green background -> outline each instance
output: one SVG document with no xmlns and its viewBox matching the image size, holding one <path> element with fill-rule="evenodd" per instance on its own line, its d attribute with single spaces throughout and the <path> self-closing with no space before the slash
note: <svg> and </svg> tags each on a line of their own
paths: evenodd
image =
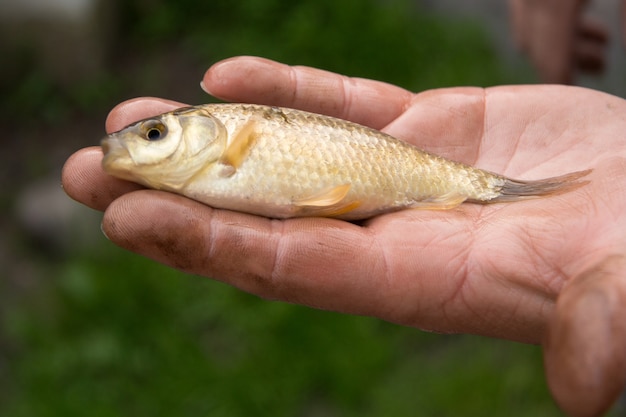
<svg viewBox="0 0 626 417">
<path fill-rule="evenodd" d="M 559 416 L 544 382 L 540 348 L 467 335 L 434 335 L 369 318 L 354 317 L 261 300 L 205 278 L 185 275 L 114 247 L 101 236 L 96 222 L 91 225 L 91 238 L 83 245 L 84 225 L 74 224 L 62 231 L 71 243 L 61 251 L 55 243 L 31 238 L 5 220 L 7 242 L 13 248 L 11 276 L 0 284 L 2 312 L 0 335 L 0 415 L 5 416 L 379 416 Z M 98 144 L 107 110 L 121 100 L 137 95 L 159 96 L 197 104 L 208 100 L 197 87 L 203 72 L 216 60 L 239 54 L 258 55 L 292 64 L 310 65 L 353 76 L 375 78 L 417 91 L 444 86 L 469 85 L 483 86 L 534 81 L 527 71 L 504 65 L 493 52 L 491 41 L 479 23 L 428 13 L 408 1 L 321 0 L 217 1 L 136 0 L 118 3 L 113 36 L 115 47 L 101 71 L 68 84 L 56 81 L 36 66 L 27 48 L 15 52 L 11 77 L 3 79 L 2 119 L 16 137 L 30 138 L 39 152 L 26 152 L 23 142 L 11 144 L 20 160 L 16 176 L 5 184 L 0 206 L 7 217 L 13 209 L 12 196 L 24 183 L 59 168 L 42 155 L 51 143 L 64 151 L 63 158 L 79 147 Z"/>
</svg>

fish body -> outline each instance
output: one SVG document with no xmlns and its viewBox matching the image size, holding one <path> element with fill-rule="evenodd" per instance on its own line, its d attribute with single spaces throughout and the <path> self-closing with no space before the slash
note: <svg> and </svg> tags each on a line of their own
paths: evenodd
<svg viewBox="0 0 626 417">
<path fill-rule="evenodd" d="M 250 213 L 272 218 L 319 216 L 353 220 L 368 218 L 382 213 L 408 208 L 449 209 L 466 201 L 477 203 L 507 202 L 569 191 L 585 183 L 577 180 L 590 171 L 581 171 L 558 177 L 534 181 L 519 181 L 430 154 L 380 131 L 339 119 L 292 109 L 244 104 L 209 104 L 183 108 L 135 123 L 106 137 L 102 142 L 104 171 L 114 176 L 139 183 L 151 188 L 178 193 L 213 207 Z"/>
</svg>

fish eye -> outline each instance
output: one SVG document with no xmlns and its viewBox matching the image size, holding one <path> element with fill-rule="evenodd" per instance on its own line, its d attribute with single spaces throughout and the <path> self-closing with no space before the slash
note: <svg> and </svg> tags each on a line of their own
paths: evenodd
<svg viewBox="0 0 626 417">
<path fill-rule="evenodd" d="M 142 127 L 144 132 L 143 135 L 146 140 L 151 141 L 156 141 L 164 138 L 167 132 L 167 129 L 165 125 L 159 121 L 155 120 L 151 120 L 144 123 Z"/>
</svg>

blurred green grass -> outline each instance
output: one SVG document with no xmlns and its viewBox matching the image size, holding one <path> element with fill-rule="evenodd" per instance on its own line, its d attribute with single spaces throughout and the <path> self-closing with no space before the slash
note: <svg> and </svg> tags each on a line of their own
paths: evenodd
<svg viewBox="0 0 626 417">
<path fill-rule="evenodd" d="M 0 410 L 4 416 L 145 415 L 155 416 L 186 415 L 237 416 L 314 415 L 366 416 L 423 414 L 445 416 L 524 415 L 557 415 L 543 383 L 540 353 L 536 347 L 469 336 L 445 336 L 424 333 L 371 319 L 324 312 L 277 302 L 267 302 L 204 278 L 188 276 L 104 244 L 96 256 L 92 253 L 57 266 L 50 274 L 58 278 L 27 307 L 17 308 L 4 318 L 6 336 L 17 343 L 11 369 L 12 382 Z"/>
<path fill-rule="evenodd" d="M 259 299 L 207 279 L 189 276 L 113 247 L 103 239 L 60 260 L 33 258 L 46 281 L 11 304 L 2 317 L 0 338 L 10 347 L 1 350 L 6 362 L 0 381 L 0 415 L 7 416 L 232 416 L 413 416 L 559 415 L 545 387 L 539 348 L 472 336 L 449 336 L 429 334 L 368 318 L 348 316 Z M 455 85 L 495 85 L 529 80 L 497 60 L 483 29 L 474 23 L 426 14 L 408 1 L 345 0 L 257 1 L 138 0 L 121 3 L 119 37 L 122 63 L 134 62 L 138 69 L 130 72 L 122 65 L 108 69 L 102 76 L 64 91 L 38 73 L 24 73 L 26 83 L 17 83 L 10 96 L 17 105 L 17 116 L 47 103 L 51 118 L 64 119 L 77 108 L 84 112 L 113 106 L 122 92 L 133 91 L 157 95 L 177 88 L 159 86 L 170 49 L 205 68 L 217 59 L 240 54 L 259 55 L 289 63 L 311 65 L 350 75 L 379 79 L 416 90 Z M 192 100 L 205 101 L 199 92 Z"/>
</svg>

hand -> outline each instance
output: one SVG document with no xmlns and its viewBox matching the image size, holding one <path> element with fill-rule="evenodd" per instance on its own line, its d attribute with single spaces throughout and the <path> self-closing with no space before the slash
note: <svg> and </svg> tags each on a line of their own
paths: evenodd
<svg viewBox="0 0 626 417">
<path fill-rule="evenodd" d="M 208 207 L 177 195 L 150 190 L 106 176 L 100 168 L 100 148 L 87 148 L 71 156 L 63 170 L 63 185 L 70 196 L 95 209 L 104 210 L 103 229 L 110 240 L 123 247 L 179 269 L 217 279 L 259 296 L 343 312 L 374 316 L 397 323 L 440 332 L 464 332 L 544 344 L 548 380 L 559 404 L 574 415 L 591 415 L 607 408 L 619 393 L 626 377 L 626 164 L 626 101 L 592 90 L 561 86 L 531 86 L 441 89 L 415 94 L 385 83 L 347 77 L 307 67 L 291 67 L 259 58 L 241 57 L 217 63 L 205 75 L 203 85 L 212 94 L 226 100 L 294 107 L 348 119 L 382 130 L 432 152 L 516 178 L 537 179 L 593 167 L 589 185 L 563 195 L 508 204 L 483 205 L 465 204 L 451 211 L 406 210 L 376 217 L 359 225 L 331 219 L 315 218 L 274 220 Z M 106 130 L 113 131 L 139 119 L 172 109 L 182 104 L 151 98 L 143 98 L 123 103 L 110 112 Z"/>
<path fill-rule="evenodd" d="M 609 37 L 607 29 L 603 24 L 583 15 L 583 8 L 589 0 L 510 0 L 510 5 L 514 36 L 520 49 L 529 55 L 530 60 L 537 70 L 542 83 L 572 84 L 576 70 L 593 73 L 601 72 L 605 66 L 605 51 Z"/>
</svg>

